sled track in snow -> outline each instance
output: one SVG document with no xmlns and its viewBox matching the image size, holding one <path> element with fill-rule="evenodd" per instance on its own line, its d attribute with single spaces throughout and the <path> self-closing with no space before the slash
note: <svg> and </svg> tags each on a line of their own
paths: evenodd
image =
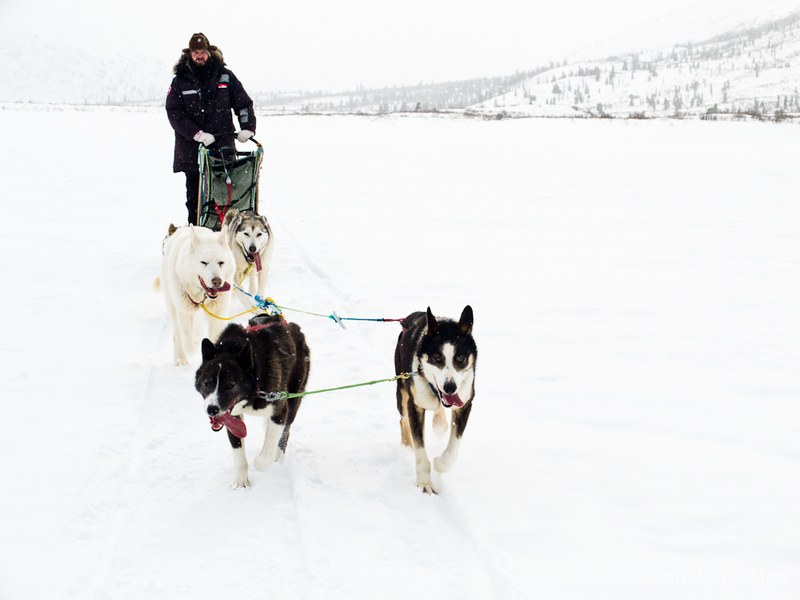
<svg viewBox="0 0 800 600">
<path fill-rule="evenodd" d="M 512 594 L 508 588 L 505 577 L 493 560 L 491 551 L 487 550 L 474 536 L 458 500 L 452 493 L 445 492 L 437 497 L 437 509 L 442 521 L 447 524 L 452 536 L 460 542 L 460 546 L 468 548 L 494 593 L 494 597 L 498 600 L 507 600 L 512 598 Z"/>
<path fill-rule="evenodd" d="M 132 432 L 125 471 L 114 498 L 102 542 L 98 544 L 99 554 L 86 590 L 86 597 L 91 600 L 96 598 L 106 579 L 117 547 L 125 513 L 125 500 L 131 496 L 132 485 L 139 473 L 144 459 L 146 446 L 150 440 L 150 429 L 144 424 L 150 418 L 146 413 L 146 408 L 153 399 L 156 386 L 155 376 L 157 365 L 153 364 L 149 368 L 147 383 L 136 413 L 137 420 Z M 168 338 L 168 319 L 164 315 L 157 339 L 151 354 L 156 354 Z"/>
<path fill-rule="evenodd" d="M 291 243 L 296 249 L 302 264 L 312 273 L 327 286 L 336 297 L 343 298 L 347 297 L 335 284 L 329 275 L 314 262 L 306 250 L 304 246 L 286 225 L 284 220 L 278 214 L 277 221 L 280 226 L 280 230 L 286 235 Z"/>
</svg>

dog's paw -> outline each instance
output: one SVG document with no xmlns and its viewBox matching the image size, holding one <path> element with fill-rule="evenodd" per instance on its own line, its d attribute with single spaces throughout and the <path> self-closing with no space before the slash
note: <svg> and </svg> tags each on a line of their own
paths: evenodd
<svg viewBox="0 0 800 600">
<path fill-rule="evenodd" d="M 256 456 L 253 463 L 255 468 L 260 471 L 266 471 L 276 462 L 276 458 L 274 454 L 260 454 Z"/>
<path fill-rule="evenodd" d="M 438 494 L 438 490 L 434 486 L 432 483 L 429 472 L 425 474 L 418 475 L 416 482 L 417 487 L 419 487 L 422 492 L 426 494 Z"/>
<path fill-rule="evenodd" d="M 434 487 L 432 483 L 429 482 L 424 484 L 418 484 L 418 486 L 423 493 L 428 494 L 438 495 L 438 490 Z"/>
<path fill-rule="evenodd" d="M 251 487 L 251 484 L 247 476 L 243 478 L 239 478 L 234 480 L 231 484 L 231 489 L 235 490 L 238 489 L 246 489 Z"/>
<path fill-rule="evenodd" d="M 187 366 L 188 364 L 188 360 L 184 357 L 175 357 L 174 362 L 175 365 L 180 367 L 181 366 Z"/>
<path fill-rule="evenodd" d="M 448 471 L 452 467 L 455 462 L 455 456 L 445 451 L 442 455 L 434 459 L 433 464 L 435 470 L 440 473 L 444 473 Z"/>
</svg>

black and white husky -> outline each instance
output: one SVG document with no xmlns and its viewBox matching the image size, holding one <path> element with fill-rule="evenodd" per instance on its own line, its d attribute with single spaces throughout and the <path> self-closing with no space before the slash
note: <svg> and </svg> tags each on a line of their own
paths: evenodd
<svg viewBox="0 0 800 600">
<path fill-rule="evenodd" d="M 250 320 L 248 328 L 233 323 L 224 330 L 215 344 L 205 338 L 201 345 L 203 362 L 196 372 L 195 388 L 203 397 L 205 410 L 211 421 L 212 429 L 218 430 L 225 426 L 234 456 L 234 488 L 249 487 L 248 467 L 243 441 L 247 431 L 241 419 L 243 414 L 256 414 L 264 417 L 265 435 L 262 448 L 253 465 L 262 471 L 281 461 L 285 453 L 290 431 L 301 402 L 301 398 L 270 400 L 270 392 L 299 393 L 305 391 L 310 365 L 310 353 L 303 334 L 297 324 L 285 322 L 281 316 L 260 315 Z"/>
<path fill-rule="evenodd" d="M 431 481 L 431 464 L 426 451 L 424 436 L 425 410 L 434 411 L 434 426 L 446 426 L 444 419 L 444 408 L 451 409 L 451 425 L 448 445 L 442 454 L 433 460 L 437 472 L 446 472 L 456 460 L 461 439 L 465 430 L 472 406 L 477 350 L 472 334 L 473 314 L 471 307 L 466 305 L 458 322 L 447 319 L 437 319 L 428 307 L 427 312 L 414 312 L 403 320 L 403 330 L 399 337 L 395 352 L 395 374 L 412 373 L 416 376 L 397 380 L 397 403 L 400 419 L 402 444 L 414 448 L 416 464 L 416 484 L 426 493 L 437 493 Z"/>
<path fill-rule="evenodd" d="M 266 217 L 251 210 L 240 211 L 231 207 L 226 213 L 224 221 L 227 232 L 227 239 L 235 259 L 235 270 L 234 281 L 252 295 L 264 296 L 269 269 L 274 249 L 274 239 L 273 232 Z"/>
</svg>

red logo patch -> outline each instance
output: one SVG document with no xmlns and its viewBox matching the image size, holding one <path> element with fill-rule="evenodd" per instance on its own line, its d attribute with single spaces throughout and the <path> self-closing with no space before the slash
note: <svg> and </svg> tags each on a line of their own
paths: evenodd
<svg viewBox="0 0 800 600">
<path fill-rule="evenodd" d="M 218 86 L 218 88 L 227 88 L 228 86 L 228 84 L 223 83 L 219 83 Z"/>
</svg>

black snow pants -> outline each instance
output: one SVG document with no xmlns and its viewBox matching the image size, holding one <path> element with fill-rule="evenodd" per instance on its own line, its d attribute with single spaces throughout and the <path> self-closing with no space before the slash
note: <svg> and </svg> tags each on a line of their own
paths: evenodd
<svg viewBox="0 0 800 600">
<path fill-rule="evenodd" d="M 200 174 L 197 172 L 185 172 L 186 180 L 186 205 L 188 213 L 188 224 L 198 225 L 198 218 L 197 209 L 199 189 L 200 179 Z"/>
</svg>

